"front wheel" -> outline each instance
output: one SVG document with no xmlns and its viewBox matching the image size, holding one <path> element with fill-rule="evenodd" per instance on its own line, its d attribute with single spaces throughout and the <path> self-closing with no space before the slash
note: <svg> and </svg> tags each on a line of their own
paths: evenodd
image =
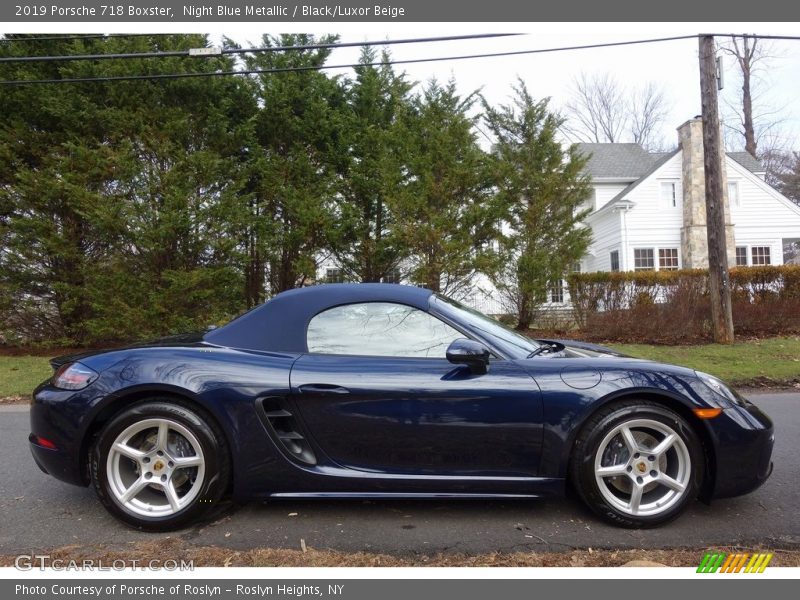
<svg viewBox="0 0 800 600">
<path fill-rule="evenodd" d="M 102 431 L 95 446 L 91 463 L 94 487 L 100 500 L 111 513 L 127 523 L 143 529 L 158 531 L 172 530 L 191 524 L 220 502 L 229 482 L 230 472 L 228 451 L 222 434 L 211 421 L 183 404 L 156 399 L 132 406 L 111 420 Z"/>
<path fill-rule="evenodd" d="M 627 527 L 650 527 L 660 525 L 677 517 L 696 496 L 702 480 L 704 463 L 702 447 L 696 434 L 681 416 L 659 404 L 645 401 L 627 401 L 614 404 L 602 409 L 587 422 L 575 443 L 571 464 L 572 483 L 586 504 L 601 517 L 615 524 Z"/>
</svg>

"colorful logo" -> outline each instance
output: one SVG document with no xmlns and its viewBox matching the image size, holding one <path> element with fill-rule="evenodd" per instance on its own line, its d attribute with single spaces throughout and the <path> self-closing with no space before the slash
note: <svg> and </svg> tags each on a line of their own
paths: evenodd
<svg viewBox="0 0 800 600">
<path fill-rule="evenodd" d="M 699 573 L 763 573 L 766 568 L 773 557 L 773 553 L 755 553 L 751 554 L 745 553 L 728 554 L 720 552 L 708 552 L 704 556 L 696 572 Z"/>
</svg>

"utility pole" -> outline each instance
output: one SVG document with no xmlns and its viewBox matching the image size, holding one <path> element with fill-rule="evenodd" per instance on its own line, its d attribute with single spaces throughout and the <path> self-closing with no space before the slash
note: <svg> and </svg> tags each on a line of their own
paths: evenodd
<svg viewBox="0 0 800 600">
<path fill-rule="evenodd" d="M 734 341 L 734 335 L 725 230 L 725 208 L 723 202 L 722 163 L 722 153 L 717 88 L 717 65 L 714 36 L 702 34 L 699 38 L 699 51 L 705 183 L 710 300 L 714 342 L 731 345 Z"/>
</svg>

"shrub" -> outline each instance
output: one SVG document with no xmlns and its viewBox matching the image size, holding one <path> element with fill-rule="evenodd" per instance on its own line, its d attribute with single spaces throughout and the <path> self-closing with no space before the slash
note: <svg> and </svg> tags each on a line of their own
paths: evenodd
<svg viewBox="0 0 800 600">
<path fill-rule="evenodd" d="M 707 270 L 696 270 L 570 274 L 568 281 L 575 321 L 586 339 L 617 341 L 637 341 L 655 343 L 687 343 L 710 340 L 711 336 Z M 731 269 L 730 278 L 734 324 L 737 333 L 756 336 L 800 332 L 800 265 L 741 267 Z"/>
</svg>

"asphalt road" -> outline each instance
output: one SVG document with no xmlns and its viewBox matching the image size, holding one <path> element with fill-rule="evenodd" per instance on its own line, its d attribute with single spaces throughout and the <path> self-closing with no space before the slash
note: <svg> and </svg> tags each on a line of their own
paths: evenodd
<svg viewBox="0 0 800 600">
<path fill-rule="evenodd" d="M 108 515 L 89 488 L 69 486 L 39 472 L 28 451 L 28 407 L 0 405 L 0 554 L 44 551 L 66 545 L 129 547 L 131 542 L 169 535 L 197 545 L 216 545 L 238 549 L 261 547 L 300 549 L 301 538 L 312 548 L 408 555 L 442 552 L 483 553 L 497 551 L 554 551 L 578 548 L 656 548 L 762 544 L 774 548 L 800 548 L 800 393 L 751 396 L 776 422 L 775 471 L 766 484 L 756 492 L 740 498 L 715 501 L 710 507 L 696 501 L 680 519 L 660 529 L 639 531 L 614 528 L 599 521 L 574 499 L 540 500 L 303 500 L 285 499 L 236 507 L 217 521 L 171 534 L 146 534 L 127 528 Z"/>
</svg>

